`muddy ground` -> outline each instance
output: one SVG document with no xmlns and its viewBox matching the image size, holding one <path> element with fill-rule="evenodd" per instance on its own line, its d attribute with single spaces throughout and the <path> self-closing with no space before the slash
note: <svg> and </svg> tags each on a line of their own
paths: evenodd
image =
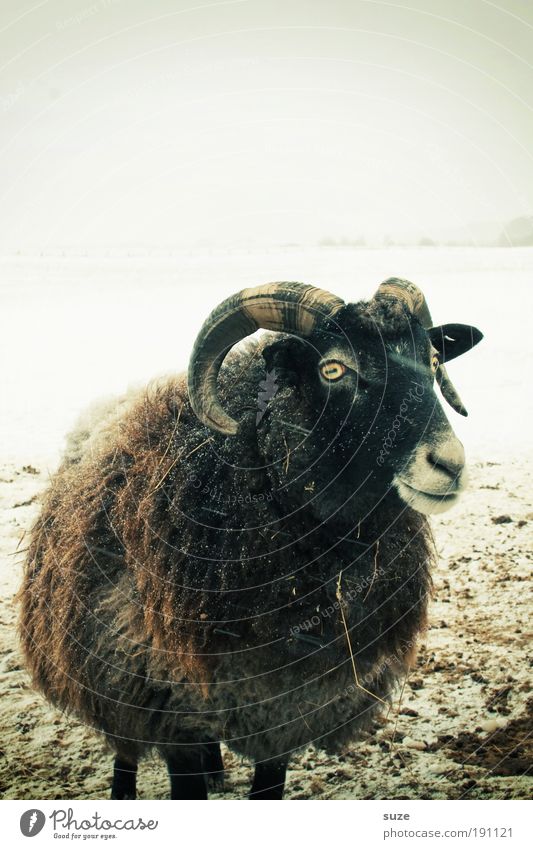
<svg viewBox="0 0 533 849">
<path fill-rule="evenodd" d="M 387 717 L 361 742 L 334 758 L 308 750 L 294 758 L 288 775 L 288 799 L 328 799 L 473 798 L 522 799 L 532 797 L 533 734 L 533 700 L 531 690 L 531 575 L 533 515 L 530 492 L 533 459 L 479 463 L 471 467 L 471 486 L 459 507 L 433 522 L 441 560 L 435 575 L 435 597 L 431 606 L 429 630 L 420 640 L 418 661 Z M 112 762 L 96 733 L 47 706 L 43 698 L 32 690 L 17 647 L 15 595 L 20 579 L 25 533 L 38 509 L 39 494 L 46 485 L 48 473 L 29 457 L 26 465 L 6 465 L 0 469 L 0 647 L 0 792 L 5 799 L 87 799 L 108 797 Z M 167 798 L 169 790 L 163 764 L 155 759 L 141 764 L 138 785 L 140 798 Z M 226 776 L 224 798 L 244 798 L 250 786 L 251 767 L 225 750 Z"/>
</svg>

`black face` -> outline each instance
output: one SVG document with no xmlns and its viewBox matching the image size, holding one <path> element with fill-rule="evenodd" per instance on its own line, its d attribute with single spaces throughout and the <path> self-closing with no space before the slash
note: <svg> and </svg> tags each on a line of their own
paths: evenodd
<svg viewBox="0 0 533 849">
<path fill-rule="evenodd" d="M 466 325 L 449 325 L 427 331 L 400 306 L 387 303 L 380 305 L 349 305 L 327 326 L 304 341 L 291 336 L 278 341 L 263 351 L 268 371 L 275 369 L 281 390 L 271 399 L 267 416 L 258 427 L 258 440 L 280 500 L 289 512 L 307 503 L 322 522 L 333 518 L 353 526 L 384 499 L 401 507 L 406 502 L 421 512 L 438 512 L 452 505 L 462 488 L 464 456 L 435 391 L 435 375 L 440 364 L 464 352 L 481 338 L 480 332 Z"/>
</svg>

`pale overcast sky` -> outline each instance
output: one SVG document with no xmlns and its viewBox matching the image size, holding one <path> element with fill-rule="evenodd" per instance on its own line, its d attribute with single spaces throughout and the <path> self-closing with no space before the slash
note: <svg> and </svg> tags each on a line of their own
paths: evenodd
<svg viewBox="0 0 533 849">
<path fill-rule="evenodd" d="M 468 231 L 476 221 L 504 222 L 533 211 L 533 4 L 528 0 L 387 0 L 243 0 L 203 3 L 198 0 L 2 0 L 0 11 L 0 250 L 7 252 L 28 247 L 197 245 L 314 241 L 326 236 L 354 238 L 360 233 L 434 232 L 448 227 Z"/>
</svg>

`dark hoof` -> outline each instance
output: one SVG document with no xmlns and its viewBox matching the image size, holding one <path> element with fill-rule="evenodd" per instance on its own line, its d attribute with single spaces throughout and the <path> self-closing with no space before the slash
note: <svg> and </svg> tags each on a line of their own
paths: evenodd
<svg viewBox="0 0 533 849">
<path fill-rule="evenodd" d="M 224 788 L 225 778 L 225 774 L 223 770 L 219 772 L 208 773 L 206 776 L 209 788 L 215 792 L 221 792 Z"/>
<path fill-rule="evenodd" d="M 219 792 L 224 788 L 224 780 L 225 774 L 223 761 L 219 742 L 211 742 L 206 745 L 203 757 L 204 770 L 209 788 Z"/>
<path fill-rule="evenodd" d="M 117 755 L 114 762 L 113 780 L 110 799 L 115 800 L 136 800 L 136 785 L 137 765 L 125 761 Z"/>
</svg>

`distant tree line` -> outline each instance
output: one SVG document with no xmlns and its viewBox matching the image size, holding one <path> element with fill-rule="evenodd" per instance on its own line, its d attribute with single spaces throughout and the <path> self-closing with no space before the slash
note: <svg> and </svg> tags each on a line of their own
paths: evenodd
<svg viewBox="0 0 533 849">
<path fill-rule="evenodd" d="M 320 240 L 319 245 L 323 247 L 376 247 L 411 246 L 433 247 L 444 246 L 493 246 L 508 247 L 533 246 L 533 215 L 519 217 L 507 223 L 498 237 L 496 229 L 492 238 L 488 235 L 477 238 L 466 236 L 449 239 L 439 239 L 428 234 L 421 235 L 410 238 L 394 238 L 389 234 L 384 234 L 381 238 L 375 237 L 367 240 L 364 235 L 358 235 L 352 238 L 344 236 L 338 238 L 326 237 Z"/>
</svg>

